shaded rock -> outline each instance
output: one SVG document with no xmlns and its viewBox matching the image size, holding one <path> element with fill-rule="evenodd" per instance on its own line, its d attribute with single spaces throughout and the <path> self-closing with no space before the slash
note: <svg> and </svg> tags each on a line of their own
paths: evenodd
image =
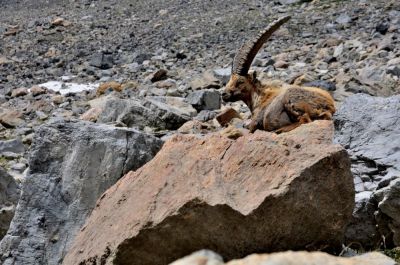
<svg viewBox="0 0 400 265">
<path fill-rule="evenodd" d="M 352 160 L 352 170 L 354 177 L 363 180 L 365 184 L 369 183 L 374 185 L 379 190 L 386 186 L 394 179 L 400 178 L 400 146 L 399 140 L 400 122 L 398 118 L 400 114 L 400 96 L 394 96 L 387 98 L 374 97 L 363 94 L 358 94 L 350 97 L 345 100 L 334 116 L 335 124 L 335 142 L 339 143 L 346 148 Z M 400 222 L 390 217 L 384 222 L 377 227 L 377 220 L 375 219 L 374 212 L 379 210 L 378 205 L 380 205 L 385 197 L 385 195 L 374 196 L 372 192 L 364 194 L 369 198 L 362 196 L 356 196 L 356 207 L 354 211 L 354 218 L 346 233 L 347 242 L 357 242 L 367 249 L 374 249 L 379 244 L 382 236 L 378 230 L 385 229 L 381 226 L 389 226 L 393 222 Z M 393 244 L 390 235 L 384 234 L 387 246 Z M 398 233 L 398 228 L 394 227 L 388 230 L 392 233 Z"/>
<path fill-rule="evenodd" d="M 154 82 L 153 83 L 158 81 L 165 80 L 168 78 L 167 73 L 168 73 L 165 69 L 161 69 L 159 70 L 153 74 L 153 75 L 150 80 L 152 81 L 150 82 Z"/>
<path fill-rule="evenodd" d="M 216 251 L 227 259 L 242 257 L 255 251 L 278 251 L 284 249 L 316 249 L 327 246 L 335 248 L 340 246 L 344 228 L 350 219 L 354 203 L 354 189 L 347 154 L 339 145 L 331 145 L 333 130 L 331 121 L 317 121 L 300 127 L 292 132 L 279 135 L 263 131 L 247 134 L 235 141 L 221 136 L 217 133 L 202 138 L 191 135 L 175 135 L 168 140 L 155 158 L 136 172 L 130 172 L 115 185 L 103 194 L 83 229 L 77 237 L 63 264 L 90 264 L 102 262 L 106 264 L 166 264 L 203 247 Z"/>
<path fill-rule="evenodd" d="M 216 120 L 218 121 L 221 126 L 226 126 L 232 119 L 237 118 L 241 118 L 239 114 L 235 109 L 229 107 L 227 108 L 226 108 L 220 113 L 216 116 Z"/>
<path fill-rule="evenodd" d="M 0 244 L 0 251 L 2 264 L 60 264 L 74 237 L 84 223 L 87 216 L 95 206 L 96 201 L 101 194 L 124 174 L 131 170 L 135 170 L 152 158 L 159 149 L 162 143 L 159 139 L 134 130 L 117 128 L 85 122 L 71 122 L 61 121 L 42 126 L 36 132 L 31 151 L 29 164 L 31 168 L 22 188 L 22 194 L 13 220 L 7 234 Z"/>
<path fill-rule="evenodd" d="M 114 63 L 114 59 L 112 54 L 101 52 L 103 53 L 97 53 L 92 56 L 89 64 L 92 66 L 102 69 L 109 69 L 113 67 Z"/>
<path fill-rule="evenodd" d="M 219 92 L 215 90 L 211 89 L 209 90 L 203 90 L 195 91 L 191 93 L 186 97 L 185 101 L 192 105 L 197 111 L 206 110 L 212 110 L 219 109 L 221 105 L 221 97 Z"/>
<path fill-rule="evenodd" d="M 96 92 L 96 93 L 98 96 L 106 93 L 107 90 L 120 92 L 121 90 L 122 92 L 122 85 L 120 83 L 113 81 L 109 81 L 111 82 L 102 83 L 98 88 Z"/>
<path fill-rule="evenodd" d="M 380 253 L 374 252 L 363 254 L 359 256 L 355 256 L 350 258 L 333 256 L 322 252 L 305 252 L 301 251 L 297 252 L 290 251 L 270 254 L 254 254 L 239 260 L 235 260 L 225 263 L 221 260 L 219 255 L 211 251 L 206 251 L 202 250 L 194 253 L 191 255 L 174 262 L 170 265 L 224 265 L 222 264 L 231 265 L 311 265 L 309 264 L 318 265 L 393 265 L 397 264 L 395 261 Z"/>
<path fill-rule="evenodd" d="M 20 194 L 20 189 L 13 177 L 8 174 L 1 166 L 0 168 L 0 240 L 3 238 L 7 231 L 14 215 L 15 208 L 18 202 Z"/>
<path fill-rule="evenodd" d="M 396 66 L 392 66 L 388 68 L 386 72 L 388 74 L 390 74 L 394 76 L 400 77 L 400 68 Z"/>
<path fill-rule="evenodd" d="M 21 140 L 19 139 L 14 139 L 12 140 L 0 141 L 0 153 L 7 152 L 21 153 L 25 152 L 25 148 Z"/>
<path fill-rule="evenodd" d="M 147 126 L 159 130 L 172 130 L 177 129 L 186 122 L 190 120 L 192 116 L 196 115 L 196 110 L 189 104 L 184 102 L 183 98 L 167 97 L 163 97 L 149 97 L 142 101 L 134 99 L 118 99 L 112 98 L 103 103 L 102 111 L 98 117 L 97 121 L 101 123 L 114 123 L 112 122 L 122 123 L 129 127 L 142 129 Z"/>
<path fill-rule="evenodd" d="M 328 91 L 334 91 L 336 90 L 336 86 L 334 82 L 327 81 L 323 80 L 315 80 L 315 81 L 304 83 L 303 86 L 305 86 L 316 87 L 321 88 Z"/>
<path fill-rule="evenodd" d="M 381 34 L 384 35 L 386 34 L 390 26 L 388 23 L 380 23 L 376 26 L 375 30 Z"/>
<path fill-rule="evenodd" d="M 206 110 L 203 110 L 198 113 L 198 115 L 194 118 L 197 120 L 202 121 L 204 121 L 202 122 L 211 120 L 218 114 L 214 111 Z"/>
</svg>

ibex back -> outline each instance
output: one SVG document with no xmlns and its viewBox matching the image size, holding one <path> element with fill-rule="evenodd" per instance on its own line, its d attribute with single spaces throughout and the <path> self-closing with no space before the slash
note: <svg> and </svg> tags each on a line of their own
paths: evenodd
<svg viewBox="0 0 400 265">
<path fill-rule="evenodd" d="M 278 133 L 290 131 L 303 124 L 319 119 L 331 119 L 335 111 L 334 100 L 328 92 L 315 87 L 307 87 L 285 84 L 281 82 L 271 82 L 261 83 L 257 78 L 255 72 L 248 74 L 251 64 L 260 48 L 279 27 L 290 19 L 289 15 L 273 22 L 254 39 L 243 44 L 233 60 L 231 77 L 222 94 L 223 100 L 227 102 L 242 100 L 250 109 L 252 113 L 252 121 L 249 128 L 252 133 L 257 129 L 261 129 L 269 131 L 274 131 Z"/>
</svg>

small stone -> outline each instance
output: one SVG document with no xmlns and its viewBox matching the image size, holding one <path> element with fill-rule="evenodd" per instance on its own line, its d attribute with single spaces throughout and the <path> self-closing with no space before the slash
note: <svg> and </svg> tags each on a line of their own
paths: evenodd
<svg viewBox="0 0 400 265">
<path fill-rule="evenodd" d="M 120 83 L 113 81 L 109 81 L 111 82 L 107 82 L 100 85 L 97 90 L 96 93 L 97 96 L 104 95 L 107 90 L 111 90 L 115 91 L 120 92 L 122 91 L 122 87 Z"/>
<path fill-rule="evenodd" d="M 212 110 L 219 109 L 221 105 L 221 97 L 219 92 L 215 90 L 209 89 L 211 90 L 203 90 L 195 91 L 191 93 L 186 97 L 185 101 L 191 104 L 195 109 L 199 111 L 204 110 Z"/>
<path fill-rule="evenodd" d="M 229 107 L 230 108 L 226 108 L 220 113 L 216 116 L 216 119 L 221 126 L 224 127 L 230 123 L 232 119 L 237 118 L 241 118 L 238 112 L 234 109 Z"/>
<path fill-rule="evenodd" d="M 165 69 L 161 69 L 159 70 L 153 74 L 153 75 L 150 80 L 154 83 L 155 82 L 167 79 L 167 73 L 168 73 Z"/>
<path fill-rule="evenodd" d="M 22 117 L 22 113 L 18 111 L 14 110 L 15 111 L 6 111 L 0 114 L 0 123 L 3 125 L 8 128 L 14 128 L 20 125 L 24 122 L 21 118 Z"/>
<path fill-rule="evenodd" d="M 334 82 L 327 81 L 323 80 L 314 80 L 316 81 L 307 82 L 303 84 L 303 86 L 312 87 L 316 87 L 321 88 L 328 91 L 334 91 L 336 90 L 336 86 Z"/>
<path fill-rule="evenodd" d="M 387 32 L 390 26 L 388 23 L 380 23 L 376 26 L 375 30 L 376 28 L 376 31 L 383 35 L 385 35 Z"/>
<path fill-rule="evenodd" d="M 165 89 L 171 88 L 175 88 L 176 86 L 176 81 L 172 79 L 168 79 L 166 80 L 160 81 L 155 84 L 157 88 L 167 88 Z"/>
<path fill-rule="evenodd" d="M 13 170 L 17 171 L 19 173 L 23 173 L 26 168 L 27 168 L 26 164 L 22 163 L 16 163 L 14 164 L 13 164 L 9 167 Z"/>
<path fill-rule="evenodd" d="M 277 68 L 287 68 L 289 65 L 289 63 L 285 61 L 281 60 L 279 60 L 275 62 L 274 66 Z"/>
<path fill-rule="evenodd" d="M 52 97 L 52 99 L 53 103 L 58 105 L 63 103 L 64 101 L 64 97 L 61 95 L 56 95 Z"/>
<path fill-rule="evenodd" d="M 231 126 L 229 126 L 221 131 L 220 134 L 230 139 L 236 140 L 237 139 L 242 136 L 243 136 L 243 132 L 240 129 L 236 128 L 235 127 L 230 125 Z"/>
<path fill-rule="evenodd" d="M 41 120 L 46 120 L 48 117 L 49 116 L 44 113 L 45 112 L 39 111 L 34 112 L 36 113 L 37 117 Z"/>
<path fill-rule="evenodd" d="M 21 88 L 14 89 L 11 94 L 11 97 L 16 98 L 14 97 L 19 97 L 24 96 L 28 94 L 28 90 L 25 88 L 21 87 Z"/>
<path fill-rule="evenodd" d="M 68 21 L 63 18 L 57 17 L 59 18 L 56 18 L 51 22 L 52 26 L 62 26 L 66 27 L 71 25 L 71 22 Z"/>
<path fill-rule="evenodd" d="M 81 115 L 80 118 L 82 120 L 84 120 L 92 122 L 96 122 L 98 118 L 102 111 L 102 109 L 98 107 L 93 107 L 95 108 L 91 108 Z"/>
<path fill-rule="evenodd" d="M 348 24 L 352 21 L 351 17 L 347 14 L 345 13 L 343 13 L 339 15 L 340 16 L 335 19 L 336 23 L 341 24 L 341 25 Z"/>
<path fill-rule="evenodd" d="M 194 118 L 197 120 L 205 122 L 206 121 L 212 120 L 217 114 L 215 111 L 205 110 L 203 110 L 198 113 L 198 115 Z"/>
<path fill-rule="evenodd" d="M 216 78 L 218 78 L 222 83 L 224 85 L 229 81 L 231 74 L 231 68 L 229 67 L 227 68 L 222 68 L 214 69 L 213 72 Z"/>
<path fill-rule="evenodd" d="M 113 54 L 105 53 L 97 53 L 93 55 L 92 56 L 89 64 L 92 66 L 102 69 L 109 69 L 113 67 L 114 63 L 114 59 L 112 55 Z"/>
<path fill-rule="evenodd" d="M 392 66 L 388 68 L 386 72 L 388 74 L 390 74 L 394 76 L 400 77 L 400 68 L 396 66 Z"/>
<path fill-rule="evenodd" d="M 192 89 L 193 90 L 211 89 L 213 88 L 218 89 L 222 86 L 220 86 L 220 81 L 214 76 L 213 72 L 207 71 L 203 73 L 204 74 L 200 77 L 195 77 L 195 78 L 191 80 L 189 85 Z"/>
<path fill-rule="evenodd" d="M 34 86 L 31 88 L 30 89 L 31 94 L 35 97 L 39 95 L 45 94 L 47 91 L 46 89 L 38 86 Z"/>
</svg>

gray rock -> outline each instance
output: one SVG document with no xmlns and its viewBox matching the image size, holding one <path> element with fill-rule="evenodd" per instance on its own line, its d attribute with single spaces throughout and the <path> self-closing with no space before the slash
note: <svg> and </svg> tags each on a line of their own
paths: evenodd
<svg viewBox="0 0 400 265">
<path fill-rule="evenodd" d="M 386 72 L 388 74 L 390 74 L 394 76 L 400 77 L 400 68 L 396 66 L 392 66 L 388 68 Z"/>
<path fill-rule="evenodd" d="M 352 170 L 354 177 L 365 181 L 364 186 L 374 192 L 368 193 L 362 192 L 356 195 L 356 206 L 353 216 L 354 220 L 348 228 L 346 235 L 348 242 L 360 242 L 364 248 L 375 248 L 379 242 L 381 235 L 385 236 L 387 245 L 394 244 L 398 245 L 400 241 L 397 237 L 396 242 L 391 242 L 391 235 L 381 234 L 384 229 L 397 236 L 400 231 L 400 226 L 396 225 L 400 222 L 399 216 L 386 209 L 391 209 L 400 203 L 400 199 L 391 199 L 396 197 L 397 186 L 393 184 L 400 178 L 400 143 L 399 139 L 400 127 L 400 96 L 393 96 L 388 98 L 374 97 L 363 94 L 357 94 L 346 99 L 338 110 L 334 117 L 335 123 L 335 141 L 346 148 L 352 160 Z M 378 224 L 375 216 L 383 216 Z M 391 192 L 392 187 L 396 190 Z"/>
<path fill-rule="evenodd" d="M 347 14 L 345 13 L 340 14 L 337 18 L 335 19 L 336 23 L 344 25 L 344 24 L 348 24 L 352 21 L 351 17 Z"/>
<path fill-rule="evenodd" d="M 316 80 L 314 81 L 309 82 L 302 84 L 305 86 L 316 87 L 321 88 L 328 91 L 334 91 L 336 90 L 336 86 L 334 82 L 327 81 L 323 80 Z"/>
<path fill-rule="evenodd" d="M 12 219 L 13 218 L 16 205 L 17 205 L 20 194 L 20 189 L 13 177 L 8 174 L 1 166 L 0 168 L 0 239 L 2 239 L 6 233 L 8 229 Z"/>
<path fill-rule="evenodd" d="M 114 60 L 112 54 L 105 53 L 101 52 L 103 53 L 97 53 L 92 56 L 90 61 L 90 65 L 101 69 L 107 69 L 112 68 L 114 64 Z"/>
<path fill-rule="evenodd" d="M 278 2 L 282 5 L 287 5 L 299 3 L 303 1 L 304 0 L 278 0 Z"/>
<path fill-rule="evenodd" d="M 25 151 L 25 147 L 21 140 L 19 139 L 12 139 L 14 140 L 0 141 L 0 153 L 8 152 L 19 153 L 24 153 Z"/>
<path fill-rule="evenodd" d="M 144 129 L 145 126 L 150 127 L 156 130 L 173 130 L 178 128 L 197 114 L 196 110 L 189 104 L 184 102 L 182 98 L 172 97 L 166 97 L 161 96 L 157 97 L 149 97 L 141 101 L 134 99 L 116 99 L 116 98 L 107 100 L 104 107 L 97 120 L 99 123 L 122 123 L 129 127 L 133 128 Z"/>
<path fill-rule="evenodd" d="M 214 69 L 213 72 L 215 77 L 219 79 L 222 83 L 224 85 L 229 81 L 231 74 L 231 68 L 229 67 L 227 68 L 222 68 Z"/>
<path fill-rule="evenodd" d="M 212 120 L 217 114 L 215 111 L 205 110 L 201 110 L 203 111 L 200 111 L 198 115 L 194 118 L 197 120 L 205 122 L 206 121 Z"/>
<path fill-rule="evenodd" d="M 96 201 L 104 191 L 112 185 L 124 174 L 131 170 L 135 170 L 151 159 L 158 151 L 162 145 L 162 141 L 152 136 L 144 134 L 134 130 L 118 128 L 86 122 L 70 122 L 62 121 L 42 126 L 36 132 L 30 155 L 30 170 L 22 188 L 22 194 L 13 220 L 7 234 L 0 244 L 1 261 L 5 264 L 59 264 L 68 249 L 71 241 L 84 223 L 87 216 L 96 205 Z"/>
<path fill-rule="evenodd" d="M 186 102 L 190 103 L 197 111 L 206 110 L 212 110 L 219 109 L 221 105 L 221 97 L 219 92 L 215 90 L 209 89 L 211 90 L 203 90 L 195 91 L 189 94 L 186 98 Z"/>
</svg>

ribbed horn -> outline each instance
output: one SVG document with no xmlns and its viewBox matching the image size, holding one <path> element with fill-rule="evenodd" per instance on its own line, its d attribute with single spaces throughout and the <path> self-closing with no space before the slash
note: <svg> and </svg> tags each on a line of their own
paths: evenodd
<svg viewBox="0 0 400 265">
<path fill-rule="evenodd" d="M 243 44 L 234 58 L 232 66 L 232 73 L 238 74 L 243 76 L 247 74 L 254 59 L 257 53 L 263 45 L 276 30 L 278 30 L 281 25 L 288 21 L 292 17 L 288 16 L 285 16 L 274 21 L 267 26 L 267 28 L 260 32 L 255 38 L 250 40 Z"/>
</svg>

